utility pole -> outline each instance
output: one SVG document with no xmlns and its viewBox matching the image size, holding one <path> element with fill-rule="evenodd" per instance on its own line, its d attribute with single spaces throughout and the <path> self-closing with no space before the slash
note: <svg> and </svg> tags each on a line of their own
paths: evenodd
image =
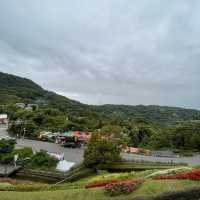
<svg viewBox="0 0 200 200">
<path fill-rule="evenodd" d="M 23 139 L 24 139 L 26 131 L 26 128 L 23 128 Z"/>
</svg>

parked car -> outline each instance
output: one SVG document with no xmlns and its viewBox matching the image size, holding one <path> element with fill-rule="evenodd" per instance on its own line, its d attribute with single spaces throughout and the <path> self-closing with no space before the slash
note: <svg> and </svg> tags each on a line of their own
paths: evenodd
<svg viewBox="0 0 200 200">
<path fill-rule="evenodd" d="M 43 141 L 54 142 L 55 142 L 57 137 L 59 134 L 59 133 L 46 132 L 42 132 L 39 136 L 39 139 Z"/>
<path fill-rule="evenodd" d="M 71 148 L 80 148 L 81 147 L 81 143 L 72 141 L 66 141 L 66 142 L 61 145 L 61 146 Z"/>
</svg>

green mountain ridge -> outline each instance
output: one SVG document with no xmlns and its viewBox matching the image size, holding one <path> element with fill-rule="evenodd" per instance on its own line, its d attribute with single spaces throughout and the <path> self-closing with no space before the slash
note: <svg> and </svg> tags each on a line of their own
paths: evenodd
<svg viewBox="0 0 200 200">
<path fill-rule="evenodd" d="M 110 104 L 98 106 L 88 105 L 79 102 L 46 90 L 31 80 L 26 78 L 22 78 L 17 76 L 0 72 L 0 98 L 1 100 L 0 105 L 4 105 L 17 103 L 21 102 L 26 103 L 32 103 L 43 102 L 54 108 L 55 108 L 63 112 L 70 113 L 70 115 L 80 116 L 80 117 L 84 116 L 89 115 L 96 117 L 102 117 L 110 119 L 114 116 L 117 116 L 121 118 L 126 120 L 131 119 L 140 118 L 156 123 L 172 123 L 178 121 L 196 120 L 200 120 L 200 111 L 192 109 L 179 108 L 175 107 L 161 106 L 151 105 L 147 106 L 141 105 L 134 106 L 130 105 L 110 105 Z"/>
</svg>

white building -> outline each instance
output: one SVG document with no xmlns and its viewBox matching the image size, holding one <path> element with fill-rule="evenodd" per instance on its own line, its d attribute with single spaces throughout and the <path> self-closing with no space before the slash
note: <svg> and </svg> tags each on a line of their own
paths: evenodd
<svg viewBox="0 0 200 200">
<path fill-rule="evenodd" d="M 7 114 L 0 114 L 0 124 L 8 124 L 8 118 Z"/>
</svg>

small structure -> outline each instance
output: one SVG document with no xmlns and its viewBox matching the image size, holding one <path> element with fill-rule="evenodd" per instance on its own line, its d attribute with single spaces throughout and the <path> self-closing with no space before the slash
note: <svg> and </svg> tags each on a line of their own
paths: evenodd
<svg viewBox="0 0 200 200">
<path fill-rule="evenodd" d="M 24 109 L 32 111 L 37 110 L 39 106 L 37 105 L 39 104 L 27 104 L 27 105 L 24 103 L 17 103 L 15 104 L 17 108 L 18 108 Z"/>
<path fill-rule="evenodd" d="M 65 172 L 69 171 L 71 167 L 72 167 L 76 164 L 75 163 L 66 161 L 67 160 L 61 160 L 63 161 L 59 161 L 59 163 L 58 163 L 56 168 L 58 171 Z"/>
<path fill-rule="evenodd" d="M 72 148 L 81 147 L 81 143 L 82 144 L 78 137 L 73 133 L 75 132 L 70 131 L 68 132 L 66 132 L 61 134 L 57 137 L 57 141 L 56 143 L 60 144 L 65 147 L 70 147 Z"/>
<path fill-rule="evenodd" d="M 58 160 L 59 161 L 63 161 L 64 159 L 64 153 L 60 154 L 49 152 L 47 152 L 50 156 Z"/>
<path fill-rule="evenodd" d="M 88 143 L 91 137 L 91 134 L 87 132 L 75 131 L 74 134 L 75 138 L 76 136 L 80 142 L 86 144 Z"/>
<path fill-rule="evenodd" d="M 24 103 L 17 103 L 15 104 L 17 108 L 21 108 L 24 109 L 26 106 Z"/>
<path fill-rule="evenodd" d="M 0 114 L 0 124 L 8 124 L 8 118 L 7 114 Z"/>
<path fill-rule="evenodd" d="M 38 138 L 39 140 L 52 142 L 56 142 L 57 144 L 57 137 L 61 134 L 58 132 L 54 133 L 46 131 L 42 131 L 44 132 L 40 132 Z"/>
<path fill-rule="evenodd" d="M 38 104 L 28 104 L 25 109 L 28 110 L 29 110 L 33 111 L 38 110 Z"/>
<path fill-rule="evenodd" d="M 139 148 L 130 147 L 126 147 L 124 150 L 125 153 L 131 153 L 138 154 L 140 152 L 139 149 Z"/>
<path fill-rule="evenodd" d="M 137 154 L 141 154 L 150 155 L 151 153 L 151 151 L 146 149 L 140 148 L 130 147 L 126 147 L 123 151 L 126 153 Z"/>
</svg>

